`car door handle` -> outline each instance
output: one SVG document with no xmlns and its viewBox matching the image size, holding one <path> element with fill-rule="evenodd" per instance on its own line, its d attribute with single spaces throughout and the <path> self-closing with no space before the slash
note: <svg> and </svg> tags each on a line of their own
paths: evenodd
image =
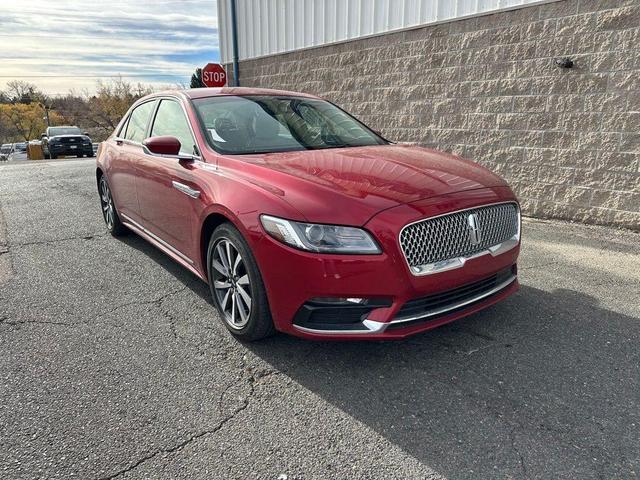
<svg viewBox="0 0 640 480">
<path fill-rule="evenodd" d="M 189 196 L 193 198 L 198 198 L 200 195 L 200 191 L 193 189 L 186 185 L 172 180 L 172 184 L 174 188 Z"/>
</svg>

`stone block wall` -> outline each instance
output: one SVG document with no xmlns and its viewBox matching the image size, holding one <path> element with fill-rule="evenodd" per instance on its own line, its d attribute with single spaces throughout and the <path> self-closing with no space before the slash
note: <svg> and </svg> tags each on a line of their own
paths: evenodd
<svg viewBox="0 0 640 480">
<path fill-rule="evenodd" d="M 338 104 L 393 141 L 413 142 L 457 153 L 485 165 L 508 180 L 520 198 L 526 215 L 619 226 L 640 230 L 640 0 L 562 0 L 541 5 L 240 62 L 240 85 L 296 90 L 317 94 Z M 556 58 L 571 57 L 575 68 L 565 69 L 556 66 Z"/>
</svg>

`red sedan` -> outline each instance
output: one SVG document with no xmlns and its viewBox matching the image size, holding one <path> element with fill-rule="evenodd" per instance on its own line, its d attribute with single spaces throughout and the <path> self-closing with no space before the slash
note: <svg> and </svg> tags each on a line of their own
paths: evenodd
<svg viewBox="0 0 640 480">
<path fill-rule="evenodd" d="M 99 152 L 96 175 L 105 222 L 113 236 L 133 230 L 210 285 L 212 298 L 227 329 L 243 340 L 257 340 L 277 330 L 310 338 L 361 339 L 393 339 L 424 331 L 468 315 L 499 301 L 518 289 L 516 262 L 520 245 L 520 217 L 518 201 L 504 181 L 479 165 L 450 154 L 415 146 L 393 144 L 336 106 L 315 96 L 291 92 L 240 88 L 181 90 L 150 95 L 134 104 Z"/>
</svg>

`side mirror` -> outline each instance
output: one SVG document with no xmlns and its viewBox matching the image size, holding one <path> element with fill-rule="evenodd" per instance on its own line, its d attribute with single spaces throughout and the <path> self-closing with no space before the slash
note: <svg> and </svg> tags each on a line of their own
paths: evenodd
<svg viewBox="0 0 640 480">
<path fill-rule="evenodd" d="M 150 153 L 160 155 L 178 156 L 180 152 L 181 144 L 179 140 L 172 136 L 158 136 L 156 137 L 150 137 L 144 140 L 143 144 Z"/>
</svg>

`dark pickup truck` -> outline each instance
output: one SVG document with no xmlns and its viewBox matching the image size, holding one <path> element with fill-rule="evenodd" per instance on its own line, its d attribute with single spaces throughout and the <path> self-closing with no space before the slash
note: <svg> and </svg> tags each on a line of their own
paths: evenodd
<svg viewBox="0 0 640 480">
<path fill-rule="evenodd" d="M 55 159 L 60 156 L 64 156 L 73 155 L 79 158 L 84 156 L 93 157 L 92 141 L 88 135 L 75 126 L 57 126 L 47 128 L 46 133 L 42 134 L 43 149 L 46 156 L 52 159 Z"/>
</svg>

